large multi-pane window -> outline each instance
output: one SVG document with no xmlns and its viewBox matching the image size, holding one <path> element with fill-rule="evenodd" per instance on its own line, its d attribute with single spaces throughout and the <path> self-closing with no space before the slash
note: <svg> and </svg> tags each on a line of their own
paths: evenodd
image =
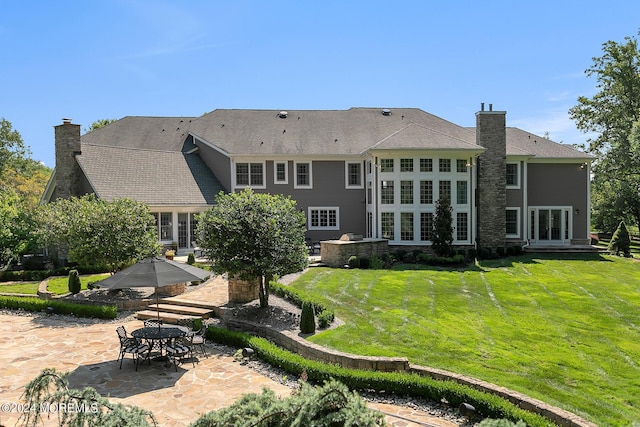
<svg viewBox="0 0 640 427">
<path fill-rule="evenodd" d="M 451 172 L 451 159 L 439 159 L 439 172 Z"/>
<path fill-rule="evenodd" d="M 381 212 L 381 224 L 382 238 L 390 240 L 394 240 L 394 212 Z"/>
<path fill-rule="evenodd" d="M 420 241 L 431 241 L 433 232 L 433 212 L 420 212 Z"/>
<path fill-rule="evenodd" d="M 463 173 L 467 172 L 467 161 L 463 159 L 457 159 L 456 162 L 456 171 L 459 173 Z"/>
<path fill-rule="evenodd" d="M 420 181 L 420 204 L 433 204 L 433 181 L 427 180 L 423 180 L 425 181 Z"/>
<path fill-rule="evenodd" d="M 309 208 L 309 229 L 312 230 L 325 229 L 329 230 L 333 229 L 334 230 L 339 228 L 338 217 L 338 207 L 331 208 Z"/>
<path fill-rule="evenodd" d="M 394 180 L 385 180 L 381 182 L 381 204 L 394 204 Z"/>
<path fill-rule="evenodd" d="M 411 158 L 404 158 L 400 159 L 400 171 L 403 172 L 413 172 L 414 164 L 414 160 Z"/>
<path fill-rule="evenodd" d="M 414 215 L 413 212 L 402 212 L 400 215 L 400 239 L 403 241 L 412 241 L 414 238 L 414 228 L 413 219 Z"/>
<path fill-rule="evenodd" d="M 380 171 L 383 172 L 393 172 L 394 170 L 394 159 L 380 159 Z"/>
<path fill-rule="evenodd" d="M 400 183 L 400 200 L 401 204 L 413 204 L 414 199 L 413 192 L 413 180 L 402 180 Z"/>
<path fill-rule="evenodd" d="M 429 158 L 421 158 L 420 161 L 420 172 L 433 172 L 433 159 Z"/>
<path fill-rule="evenodd" d="M 468 214 L 465 212 L 458 212 L 456 216 L 457 217 L 456 228 L 456 239 L 459 241 L 464 241 L 468 240 Z"/>
<path fill-rule="evenodd" d="M 466 205 L 468 202 L 468 182 L 466 181 L 457 181 L 456 192 L 456 198 L 457 204 L 462 205 Z"/>
<path fill-rule="evenodd" d="M 439 199 L 446 199 L 447 201 L 451 202 L 451 181 L 439 181 Z"/>
<path fill-rule="evenodd" d="M 236 163 L 236 186 L 264 186 L 263 169 L 263 163 Z"/>
</svg>

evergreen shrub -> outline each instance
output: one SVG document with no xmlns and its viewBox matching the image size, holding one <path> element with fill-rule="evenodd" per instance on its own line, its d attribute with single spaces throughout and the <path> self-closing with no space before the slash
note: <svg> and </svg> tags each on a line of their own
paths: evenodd
<svg viewBox="0 0 640 427">
<path fill-rule="evenodd" d="M 70 293 L 75 294 L 79 293 L 81 290 L 81 283 L 78 271 L 76 270 L 71 270 L 69 273 L 68 284 L 68 288 Z"/>
<path fill-rule="evenodd" d="M 192 265 L 195 264 L 195 257 L 193 253 L 191 251 L 188 255 L 187 263 L 188 265 Z"/>
<path fill-rule="evenodd" d="M 621 221 L 618 226 L 612 237 L 608 247 L 608 251 L 612 254 L 618 255 L 622 252 L 625 257 L 630 257 L 630 245 L 631 243 L 629 234 L 624 221 Z"/>
<path fill-rule="evenodd" d="M 306 334 L 311 334 L 315 332 L 315 326 L 316 328 L 314 309 L 312 304 L 308 302 L 303 302 L 300 323 L 300 327 L 301 333 Z"/>
</svg>

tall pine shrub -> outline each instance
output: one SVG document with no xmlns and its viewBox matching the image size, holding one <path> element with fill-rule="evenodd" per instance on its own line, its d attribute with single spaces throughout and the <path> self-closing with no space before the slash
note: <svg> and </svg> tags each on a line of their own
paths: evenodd
<svg viewBox="0 0 640 427">
<path fill-rule="evenodd" d="M 438 256 L 445 257 L 450 255 L 453 241 L 452 208 L 448 198 L 442 198 L 437 200 L 435 208 L 435 213 L 433 234 L 432 241 L 432 248 Z"/>
<path fill-rule="evenodd" d="M 311 334 L 315 332 L 316 325 L 315 324 L 315 317 L 313 307 L 311 303 L 304 301 L 302 308 L 300 324 L 300 329 L 303 334 Z"/>
<path fill-rule="evenodd" d="M 621 221 L 613 235 L 607 250 L 612 254 L 619 255 L 621 251 L 625 257 L 630 257 L 630 237 L 624 221 Z"/>
</svg>

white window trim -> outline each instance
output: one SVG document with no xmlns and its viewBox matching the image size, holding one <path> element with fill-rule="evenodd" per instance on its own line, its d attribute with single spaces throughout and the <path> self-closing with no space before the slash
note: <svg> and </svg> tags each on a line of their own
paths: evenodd
<svg viewBox="0 0 640 427">
<path fill-rule="evenodd" d="M 509 189 L 520 189 L 521 187 L 521 167 L 520 162 L 506 162 L 506 164 L 515 164 L 517 167 L 516 175 L 517 179 L 517 184 L 515 185 L 511 185 L 507 184 L 506 188 Z"/>
<path fill-rule="evenodd" d="M 363 163 L 358 161 L 345 161 L 345 189 L 364 189 L 364 178 Z M 360 171 L 360 185 L 349 185 L 349 166 L 354 164 L 359 165 Z"/>
<path fill-rule="evenodd" d="M 336 206 L 332 207 L 313 206 L 315 207 L 308 207 L 307 219 L 308 225 L 308 230 L 340 230 L 340 214 L 339 207 Z M 312 215 L 312 211 L 335 211 L 336 215 L 336 226 L 329 226 L 325 227 L 319 226 L 312 226 L 311 221 Z"/>
<path fill-rule="evenodd" d="M 517 233 L 513 234 L 508 234 L 508 233 L 504 236 L 507 238 L 520 238 L 521 234 L 521 208 L 519 207 L 507 207 L 505 210 L 505 216 L 507 210 L 516 211 L 517 219 Z"/>
<path fill-rule="evenodd" d="M 274 161 L 274 184 L 288 184 L 288 161 Z M 285 176 L 285 180 L 278 180 L 277 177 L 277 166 L 280 165 L 284 165 Z"/>
<path fill-rule="evenodd" d="M 294 189 L 312 189 L 313 187 L 313 175 L 312 168 L 313 170 L 312 161 L 308 160 L 310 161 L 294 161 Z M 297 181 L 298 176 L 297 171 L 297 165 L 299 164 L 308 164 L 309 166 L 309 184 L 307 185 L 299 185 Z"/>
<path fill-rule="evenodd" d="M 233 180 L 234 188 L 247 188 L 262 189 L 266 189 L 266 161 L 235 161 L 233 168 Z M 250 182 L 249 185 L 245 185 L 237 184 L 237 168 L 238 164 L 249 164 L 249 181 L 251 181 L 251 164 L 262 164 L 262 185 L 252 185 Z"/>
</svg>

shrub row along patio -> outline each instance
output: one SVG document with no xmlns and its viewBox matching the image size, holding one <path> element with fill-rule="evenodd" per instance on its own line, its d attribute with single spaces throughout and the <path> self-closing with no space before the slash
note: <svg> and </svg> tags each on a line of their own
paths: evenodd
<svg viewBox="0 0 640 427">
<path fill-rule="evenodd" d="M 407 266 L 396 266 L 396 270 L 349 270 L 318 268 L 311 269 L 290 286 L 334 309 L 337 314 L 347 325 L 310 337 L 313 342 L 343 351 L 364 355 L 405 356 L 413 363 L 446 369 L 475 377 L 513 389 L 578 414 L 600 425 L 627 425 L 640 418 L 640 396 L 636 392 L 640 369 L 640 264 L 632 260 L 599 255 L 555 256 L 527 256 L 482 262 L 464 270 L 446 270 L 430 267 L 410 271 Z"/>
</svg>

